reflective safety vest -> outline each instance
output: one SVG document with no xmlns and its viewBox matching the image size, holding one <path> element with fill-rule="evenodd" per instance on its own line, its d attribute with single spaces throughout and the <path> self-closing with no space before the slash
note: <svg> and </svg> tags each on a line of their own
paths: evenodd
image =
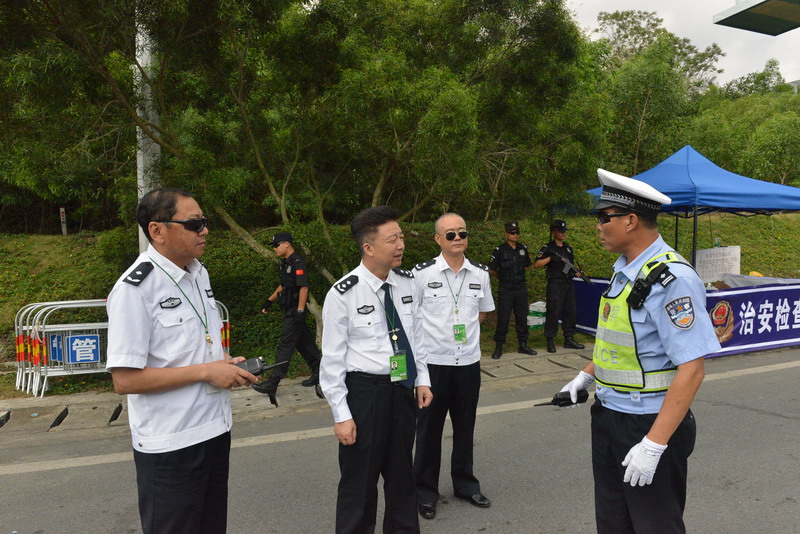
<svg viewBox="0 0 800 534">
<path fill-rule="evenodd" d="M 653 371 L 643 371 L 636 345 L 636 339 L 631 317 L 631 302 L 637 302 L 639 308 L 653 283 L 660 283 L 665 287 L 675 279 L 666 267 L 666 263 L 687 263 L 682 257 L 674 252 L 666 252 L 651 258 L 642 268 L 634 282 L 628 282 L 619 295 L 613 298 L 606 296 L 613 286 L 613 278 L 605 293 L 601 296 L 596 339 L 593 354 L 596 380 L 599 384 L 620 391 L 631 391 L 652 392 L 667 391 L 678 370 L 674 368 Z M 636 294 L 630 299 L 632 293 L 640 292 L 638 300 Z"/>
</svg>

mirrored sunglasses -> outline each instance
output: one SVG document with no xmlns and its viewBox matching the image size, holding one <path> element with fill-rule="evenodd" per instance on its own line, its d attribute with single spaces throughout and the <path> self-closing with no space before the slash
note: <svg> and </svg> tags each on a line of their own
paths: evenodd
<svg viewBox="0 0 800 534">
<path fill-rule="evenodd" d="M 453 231 L 449 231 L 444 234 L 444 236 L 446 240 L 451 241 L 455 240 L 456 236 L 463 240 L 468 238 L 469 234 L 467 231 L 461 231 L 457 232 Z"/>
<path fill-rule="evenodd" d="M 153 222 L 170 223 L 175 223 L 182 224 L 186 230 L 198 233 L 200 233 L 203 229 L 208 227 L 208 219 L 204 217 L 202 218 L 198 218 L 183 220 L 159 220 Z"/>
<path fill-rule="evenodd" d="M 615 217 L 619 217 L 629 215 L 632 213 L 622 212 L 624 213 L 613 213 L 599 212 L 597 215 L 597 222 L 602 225 L 602 224 L 606 224 L 611 221 L 611 219 Z"/>
</svg>

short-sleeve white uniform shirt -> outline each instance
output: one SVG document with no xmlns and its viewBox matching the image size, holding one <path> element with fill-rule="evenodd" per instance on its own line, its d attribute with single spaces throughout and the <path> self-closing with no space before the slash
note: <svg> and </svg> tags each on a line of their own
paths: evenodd
<svg viewBox="0 0 800 534">
<path fill-rule="evenodd" d="M 186 270 L 181 269 L 150 246 L 118 280 L 108 297 L 107 308 L 109 318 L 107 368 L 154 368 L 179 367 L 208 362 L 226 358 L 221 343 L 221 319 L 206 269 L 197 259 L 190 262 Z M 134 450 L 147 453 L 157 453 L 178 450 L 213 438 L 231 429 L 232 419 L 230 392 L 202 383 L 194 383 L 171 391 L 127 395 L 128 414 Z M 207 343 L 203 322 L 207 322 L 211 344 Z M 153 264 L 151 269 L 145 265 L 145 261 Z"/>
</svg>

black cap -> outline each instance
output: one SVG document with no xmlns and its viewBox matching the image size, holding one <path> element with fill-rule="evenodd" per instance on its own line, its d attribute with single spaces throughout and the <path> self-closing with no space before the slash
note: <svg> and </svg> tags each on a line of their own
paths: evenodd
<svg viewBox="0 0 800 534">
<path fill-rule="evenodd" d="M 273 237 L 270 245 L 274 246 L 282 242 L 286 242 L 293 243 L 293 238 L 291 233 L 287 232 L 277 232 Z"/>
<path fill-rule="evenodd" d="M 505 223 L 505 231 L 508 232 L 515 231 L 519 232 L 519 227 L 517 222 L 509 222 Z"/>
<path fill-rule="evenodd" d="M 555 220 L 553 220 L 550 226 L 551 231 L 552 230 L 556 230 L 565 232 L 568 230 L 566 221 L 558 219 Z"/>
</svg>

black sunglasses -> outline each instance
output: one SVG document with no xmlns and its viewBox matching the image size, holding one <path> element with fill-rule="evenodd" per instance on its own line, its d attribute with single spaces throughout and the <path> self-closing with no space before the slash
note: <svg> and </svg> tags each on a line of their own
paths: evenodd
<svg viewBox="0 0 800 534">
<path fill-rule="evenodd" d="M 520 232 L 516 230 L 512 231 L 508 231 L 507 233 L 510 235 L 519 235 Z"/>
<path fill-rule="evenodd" d="M 597 215 L 597 222 L 602 225 L 610 222 L 612 218 L 622 216 L 631 215 L 631 213 L 613 213 L 599 212 Z"/>
<path fill-rule="evenodd" d="M 198 233 L 200 233 L 203 229 L 208 227 L 208 219 L 204 217 L 200 218 L 191 219 L 183 220 L 158 220 L 153 222 L 170 223 L 175 223 L 182 224 L 186 230 Z"/>
<path fill-rule="evenodd" d="M 467 239 L 469 235 L 470 234 L 466 231 L 461 231 L 457 232 L 453 231 L 450 231 L 443 234 L 446 240 L 451 241 L 455 240 L 456 236 L 456 234 L 459 238 L 463 239 Z"/>
<path fill-rule="evenodd" d="M 277 249 L 280 245 L 284 243 L 284 241 L 280 241 L 282 242 L 273 243 L 272 246 L 272 248 Z"/>
</svg>

